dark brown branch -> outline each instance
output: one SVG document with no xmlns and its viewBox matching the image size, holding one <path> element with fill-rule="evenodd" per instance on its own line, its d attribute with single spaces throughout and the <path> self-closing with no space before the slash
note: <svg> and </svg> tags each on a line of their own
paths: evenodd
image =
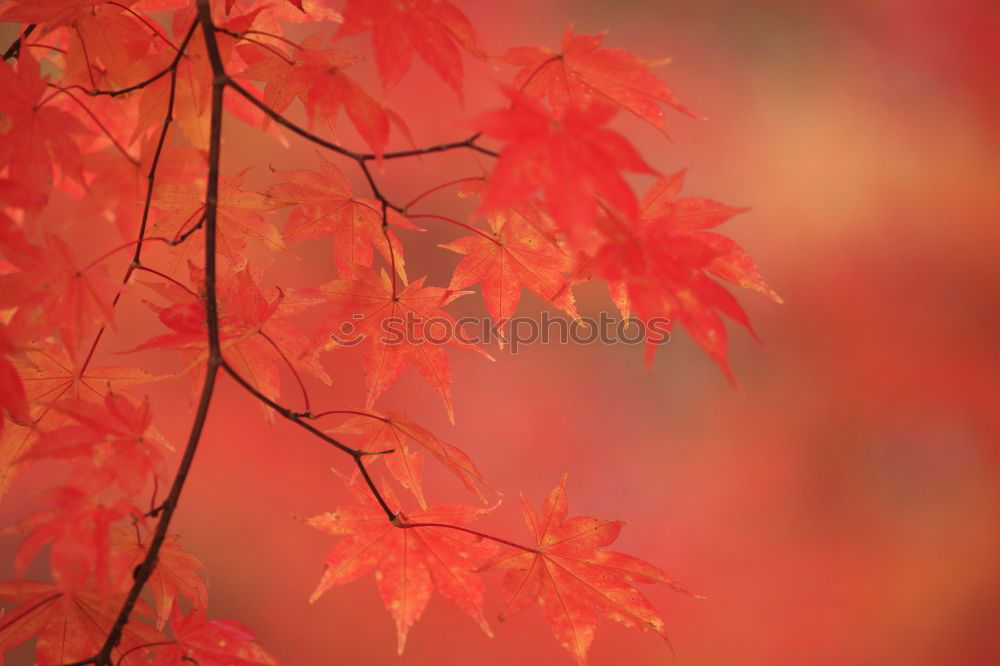
<svg viewBox="0 0 1000 666">
<path fill-rule="evenodd" d="M 480 137 L 481 133 L 476 133 L 463 140 L 459 141 L 403 151 L 390 152 L 382 154 L 382 159 L 395 159 L 422 155 L 464 148 L 470 149 L 493 157 L 499 157 L 498 153 L 479 146 L 476 142 Z M 377 156 L 373 154 L 366 154 L 362 156 L 364 160 L 374 160 Z"/>
<path fill-rule="evenodd" d="M 352 448 L 329 436 L 306 421 L 297 413 L 267 397 L 254 387 L 227 363 L 223 360 L 221 368 L 241 386 L 257 399 L 285 418 L 295 423 L 317 437 L 349 455 L 353 458 L 373 496 L 385 512 L 390 521 L 395 520 L 396 514 L 387 504 L 368 473 L 364 465 L 363 458 L 367 456 L 381 455 L 395 452 L 391 450 L 369 452 Z"/>
<path fill-rule="evenodd" d="M 112 666 L 111 656 L 120 641 L 126 625 L 143 588 L 155 569 L 159 552 L 166 538 L 168 529 L 192 465 L 207 418 L 222 357 L 220 351 L 216 289 L 216 235 L 223 104 L 225 82 L 222 63 L 215 37 L 208 0 L 198 0 L 198 20 L 205 37 L 207 50 L 215 77 L 212 88 L 205 232 L 205 301 L 209 351 L 204 381 L 194 420 L 182 458 L 169 493 L 163 503 L 159 520 L 145 557 L 135 573 L 135 580 L 99 653 L 85 662 L 103 666 Z"/>
<path fill-rule="evenodd" d="M 373 452 L 368 452 L 350 447 L 323 432 L 306 421 L 305 417 L 273 400 L 262 393 L 245 379 L 224 359 L 220 367 L 228 374 L 243 388 L 255 398 L 283 417 L 293 422 L 329 444 L 355 458 L 366 456 L 377 455 L 394 452 L 392 450 Z"/>
<path fill-rule="evenodd" d="M 17 58 L 20 52 L 21 46 L 23 42 L 36 28 L 36 24 L 28 24 L 24 30 L 6 50 L 3 55 L 3 59 L 6 60 Z"/>
<path fill-rule="evenodd" d="M 227 85 L 233 89 L 275 122 L 303 138 L 318 145 L 360 162 L 372 161 L 379 157 L 374 153 L 364 153 L 351 150 L 322 138 L 289 120 L 257 98 L 235 81 L 227 77 Z M 498 153 L 482 147 L 475 143 L 481 135 L 477 133 L 463 140 L 404 151 L 390 152 L 382 154 L 381 158 L 389 160 L 435 153 L 464 148 L 470 149 L 498 158 Z"/>
<path fill-rule="evenodd" d="M 213 73 L 207 185 L 204 216 L 193 228 L 174 240 L 181 242 L 201 226 L 205 232 L 205 304 L 208 344 L 207 368 L 195 416 L 177 472 L 167 496 L 161 504 L 149 513 L 160 516 L 145 557 L 134 573 L 134 582 L 99 653 L 90 659 L 76 663 L 112 666 L 111 656 L 120 642 L 127 623 L 143 589 L 155 570 L 157 560 L 191 468 L 205 425 L 219 372 L 223 370 L 246 391 L 276 412 L 327 443 L 351 456 L 370 491 L 392 524 L 400 528 L 437 527 L 457 530 L 526 550 L 524 546 L 458 526 L 432 523 L 408 523 L 389 506 L 368 472 L 364 462 L 366 456 L 386 454 L 393 450 L 369 452 L 347 446 L 308 423 L 302 417 L 311 417 L 307 400 L 306 413 L 301 415 L 267 397 L 248 382 L 225 361 L 221 352 L 216 284 L 217 278 L 216 261 L 218 199 L 220 170 L 223 99 L 226 87 L 230 87 L 279 124 L 308 140 L 357 161 L 381 206 L 382 226 L 388 240 L 387 209 L 404 210 L 389 202 L 379 189 L 367 165 L 377 155 L 352 151 L 318 137 L 288 120 L 255 97 L 226 74 L 219 49 L 208 0 L 197 0 L 198 17 L 179 47 L 176 57 L 167 69 L 134 86 L 114 91 L 91 90 L 90 94 L 121 95 L 144 87 L 168 74 L 171 79 L 168 108 L 148 177 L 149 181 L 135 254 L 125 277 L 126 283 L 135 270 L 142 268 L 140 258 L 154 185 L 156 170 L 173 114 L 178 65 L 197 27 L 201 27 Z M 382 155 L 385 160 L 466 148 L 496 157 L 493 152 L 476 145 L 479 134 L 461 141 Z M 84 365 L 88 364 L 103 332 L 103 328 L 95 339 Z M 395 292 L 395 256 L 389 243 Z"/>
<path fill-rule="evenodd" d="M 227 77 L 227 84 L 234 90 L 275 122 L 303 138 L 330 150 L 355 160 L 361 160 L 365 158 L 364 154 L 353 151 L 326 140 L 318 136 L 287 119 L 282 115 L 272 109 L 235 81 Z"/>
</svg>

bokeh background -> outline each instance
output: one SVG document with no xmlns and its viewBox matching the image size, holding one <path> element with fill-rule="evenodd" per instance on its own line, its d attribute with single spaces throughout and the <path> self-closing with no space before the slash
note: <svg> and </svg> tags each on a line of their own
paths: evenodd
<svg viewBox="0 0 1000 666">
<path fill-rule="evenodd" d="M 711 120 L 668 117 L 671 142 L 629 117 L 617 125 L 663 173 L 690 166 L 687 192 L 754 208 L 722 228 L 747 248 L 786 303 L 779 306 L 753 293 L 739 294 L 765 346 L 732 329 L 732 358 L 739 391 L 683 333 L 676 334 L 647 373 L 638 347 L 534 345 L 490 363 L 472 354 L 452 354 L 457 424 L 450 427 L 434 393 L 411 370 L 379 402 L 400 409 L 472 455 L 486 476 L 508 495 L 485 524 L 494 533 L 527 540 L 516 499 L 520 490 L 536 505 L 567 471 L 571 512 L 629 520 L 616 548 L 659 564 L 705 600 L 648 587 L 647 594 L 666 616 L 674 653 L 655 637 L 602 622 L 591 652 L 592 665 L 999 664 L 1000 654 L 1000 274 L 995 267 L 1000 246 L 1000 5 L 990 0 L 835 0 L 470 1 L 461 3 L 493 53 L 521 43 L 555 46 L 568 23 L 582 33 L 610 29 L 606 43 L 651 58 L 673 58 L 660 72 L 684 102 Z M 185 546 L 200 556 L 209 568 L 211 615 L 251 625 L 265 646 L 289 664 L 570 664 L 535 608 L 509 621 L 489 640 L 458 609 L 435 597 L 398 658 L 392 625 L 370 578 L 328 593 L 312 607 L 307 603 L 332 540 L 291 518 L 325 512 L 348 499 L 330 468 L 349 469 L 348 461 L 282 423 L 268 427 L 257 406 L 225 381 L 175 524 Z M 420 63 L 385 99 L 409 120 L 419 145 L 464 136 L 468 117 L 500 103 L 495 84 L 512 74 L 468 61 L 466 107 Z M 313 150 L 293 139 L 288 149 L 233 121 L 227 131 L 226 172 L 257 163 L 248 184 L 271 183 L 267 167 L 313 166 Z M 472 155 L 459 154 L 388 166 L 380 177 L 397 200 L 478 168 Z M 459 257 L 435 247 L 457 235 L 430 222 L 426 234 L 406 236 L 409 272 L 443 284 Z M 300 287 L 332 278 L 328 241 L 296 245 L 303 261 L 271 264 L 266 274 L 271 283 Z M 162 430 L 176 443 L 186 434 L 189 390 L 183 377 L 148 387 Z M 313 398 L 334 408 L 363 402 L 361 364 L 352 353 L 326 357 L 338 386 Z M 122 329 L 100 361 L 122 363 L 116 354 L 159 330 L 137 296 L 118 309 Z M 0 508 L 5 525 L 25 514 L 46 472 L 31 471 Z M 577 293 L 582 313 L 612 309 L 602 287 L 584 284 Z M 432 499 L 465 499 L 450 480 L 427 465 Z M 427 210 L 460 216 L 468 209 L 445 193 L 429 201 Z M 163 372 L 177 368 L 177 358 L 152 352 L 139 360 Z M 454 314 L 485 312 L 478 294 L 456 303 Z M 500 575 L 491 574 L 488 613 L 496 615 Z M 542 303 L 526 295 L 521 313 L 541 312 Z M 368 53 L 367 38 L 344 44 Z M 14 543 L 4 540 L 6 563 Z"/>
</svg>

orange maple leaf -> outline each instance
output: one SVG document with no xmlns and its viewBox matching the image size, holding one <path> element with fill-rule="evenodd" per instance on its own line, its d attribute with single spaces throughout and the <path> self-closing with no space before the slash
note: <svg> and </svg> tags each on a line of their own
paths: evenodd
<svg viewBox="0 0 1000 666">
<path fill-rule="evenodd" d="M 424 276 L 412 282 L 398 293 L 392 281 L 384 271 L 379 275 L 368 269 L 358 269 L 355 280 L 336 280 L 314 289 L 302 289 L 301 293 L 322 299 L 333 307 L 314 338 L 313 345 L 332 347 L 342 344 L 349 338 L 363 348 L 367 391 L 366 408 L 371 408 L 377 398 L 399 378 L 408 363 L 412 363 L 424 378 L 440 394 L 450 420 L 454 423 L 454 412 L 451 394 L 451 369 L 445 350 L 446 346 L 476 351 L 491 359 L 489 355 L 474 345 L 462 342 L 457 334 L 457 322 L 441 308 L 465 293 L 437 287 L 424 287 Z"/>
<path fill-rule="evenodd" d="M 205 610 L 208 600 L 206 584 L 198 572 L 206 569 L 201 561 L 194 555 L 180 548 L 177 535 L 168 535 L 157 554 L 156 566 L 147 584 L 152 593 L 157 629 L 161 630 L 169 618 L 179 599 L 183 598 L 195 609 Z M 148 544 L 138 543 L 134 534 L 124 530 L 112 530 L 111 535 L 111 543 L 113 551 L 122 554 L 127 560 L 131 569 L 140 565 L 147 553 Z"/>
<path fill-rule="evenodd" d="M 523 286 L 528 288 L 575 319 L 579 318 L 571 291 L 563 288 L 565 277 L 572 267 L 572 259 L 555 243 L 540 232 L 536 226 L 515 209 L 494 211 L 486 216 L 492 234 L 482 232 L 461 238 L 440 246 L 466 256 L 455 267 L 449 286 L 450 290 L 462 290 L 479 282 L 485 303 L 501 334 L 508 326 L 508 321 L 515 313 Z M 499 345 L 503 347 L 503 338 L 499 336 Z"/>
<path fill-rule="evenodd" d="M 248 239 L 258 241 L 269 249 L 292 255 L 274 225 L 265 219 L 261 214 L 278 208 L 278 204 L 260 193 L 244 190 L 242 184 L 249 167 L 220 182 L 217 208 L 218 252 L 234 263 L 240 263 Z M 152 205 L 166 214 L 152 225 L 152 233 L 171 238 L 177 238 L 197 225 L 204 210 L 204 188 L 193 184 L 158 186 Z M 196 232 L 173 250 L 184 258 L 203 255 L 204 240 L 202 234 Z"/>
<path fill-rule="evenodd" d="M 661 584 L 682 591 L 686 591 L 657 567 L 632 556 L 601 549 L 616 539 L 623 525 L 621 521 L 582 516 L 567 519 L 568 507 L 565 490 L 566 475 L 549 495 L 539 516 L 522 496 L 524 517 L 538 545 L 536 549 L 507 549 L 482 566 L 480 570 L 502 569 L 507 571 L 502 584 L 504 597 L 500 614 L 501 621 L 537 602 L 556 637 L 582 666 L 594 635 L 598 613 L 631 628 L 650 629 L 667 639 L 663 621 L 647 599 L 633 587 L 635 583 Z"/>
<path fill-rule="evenodd" d="M 398 652 L 402 655 L 409 630 L 422 614 L 434 589 L 469 615 L 489 635 L 493 634 L 483 614 L 484 587 L 474 568 L 496 551 L 493 543 L 463 532 L 437 527 L 398 527 L 406 522 L 467 525 L 492 510 L 458 505 L 442 505 L 407 514 L 397 513 L 396 521 L 391 522 L 366 489 L 357 484 L 347 484 L 357 504 L 338 507 L 332 512 L 305 519 L 305 523 L 325 533 L 345 537 L 337 542 L 326 557 L 324 572 L 316 589 L 309 598 L 311 604 L 332 587 L 354 581 L 374 570 L 376 583 L 384 604 L 396 623 Z M 393 506 L 399 505 L 390 492 L 385 492 L 386 500 Z"/>
<path fill-rule="evenodd" d="M 92 587 L 71 594 L 63 591 L 53 584 L 26 580 L 17 580 L 0 583 L 0 599 L 18 605 L 0 619 L 0 652 L 4 652 L 37 636 L 35 647 L 35 663 L 41 666 L 53 666 L 91 658 L 98 653 L 115 621 L 118 609 L 124 598 L 124 592 L 113 596 L 102 596 Z M 133 619 L 125 625 L 121 643 L 112 652 L 112 662 L 126 666 L 136 666 L 150 663 L 140 646 L 164 641 L 164 636 L 149 625 L 135 618 L 149 615 L 148 606 L 140 598 Z"/>
</svg>

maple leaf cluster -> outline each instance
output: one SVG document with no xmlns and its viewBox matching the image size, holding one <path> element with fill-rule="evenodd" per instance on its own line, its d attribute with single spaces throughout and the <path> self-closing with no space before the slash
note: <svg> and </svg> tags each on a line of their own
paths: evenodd
<svg viewBox="0 0 1000 666">
<path fill-rule="evenodd" d="M 446 307 L 476 285 L 502 332 L 526 288 L 576 320 L 579 316 L 572 289 L 582 280 L 603 279 L 623 316 L 678 320 L 730 377 L 723 314 L 750 329 L 746 315 L 720 279 L 777 299 L 746 252 L 713 228 L 743 210 L 680 193 L 685 171 L 662 176 L 610 123 L 621 109 L 665 133 L 664 107 L 695 117 L 652 70 L 657 63 L 603 44 L 604 34 L 564 33 L 559 50 L 519 46 L 500 53 L 486 50 L 467 15 L 447 0 L 258 1 L 156 0 L 8 0 L 0 3 L 0 19 L 24 26 L 0 66 L 0 495 L 30 464 L 64 462 L 65 481 L 41 495 L 42 506 L 2 534 L 21 537 L 13 580 L 0 584 L 0 598 L 12 606 L 0 619 L 0 652 L 34 639 L 37 663 L 277 664 L 240 623 L 209 619 L 201 562 L 168 529 L 209 409 L 217 374 L 227 375 L 257 400 L 268 420 L 281 415 L 351 457 L 356 465 L 345 484 L 353 503 L 303 521 L 337 538 L 312 599 L 371 572 L 396 626 L 399 652 L 435 588 L 491 636 L 482 573 L 504 569 L 501 619 L 537 603 L 559 642 L 583 664 L 598 615 L 665 636 L 664 622 L 635 584 L 678 586 L 653 564 L 606 549 L 623 523 L 586 516 L 567 518 L 565 476 L 537 513 L 525 502 L 523 512 L 534 542 L 526 546 L 469 525 L 488 516 L 497 494 L 469 455 L 397 411 L 376 405 L 410 365 L 431 385 L 454 422 L 449 347 L 492 358 L 484 348 L 452 338 L 446 345 L 430 344 L 431 329 L 392 343 L 379 334 L 391 320 L 455 324 Z M 463 101 L 464 59 L 512 65 L 499 108 L 470 116 L 473 136 L 439 145 L 391 151 L 392 140 L 418 146 L 402 115 L 380 100 L 412 67 L 415 54 Z M 295 135 L 320 148 L 315 170 L 272 168 L 269 185 L 247 187 L 249 169 L 220 175 L 223 116 L 259 129 L 262 140 L 283 143 Z M 370 165 L 455 150 L 477 154 L 480 173 L 435 186 L 403 206 L 381 190 Z M 177 373 L 160 378 L 135 365 L 98 365 L 100 343 L 124 328 L 114 309 L 122 297 L 144 301 L 163 331 L 130 351 L 179 354 Z M 169 474 L 174 447 L 160 434 L 142 385 L 174 377 L 190 381 L 197 410 L 176 474 Z M 462 233 L 441 247 L 461 256 L 448 285 L 434 286 L 407 265 L 403 241 L 418 235 L 418 221 L 451 224 Z M 330 385 L 345 346 L 337 343 L 346 326 L 359 336 L 366 380 L 359 407 L 318 410 L 308 384 Z M 324 285 L 295 289 L 267 283 L 262 255 L 294 257 L 299 243 L 331 245 L 330 278 Z M 430 504 L 422 476 L 427 461 L 442 465 L 485 506 Z M 466 222 L 417 208 L 429 194 L 458 185 L 458 195 L 480 201 Z M 343 48 L 354 36 L 369 34 L 382 91 L 360 82 L 355 70 L 363 55 Z M 25 571 L 44 551 L 50 580 L 27 580 Z M 94 258 L 76 240 L 119 236 Z M 365 147 L 349 149 L 340 139 L 344 115 Z M 358 167 L 371 192 L 357 192 L 342 166 Z M 71 221 L 55 220 L 51 210 L 69 200 L 76 208 Z M 625 173 L 655 178 L 640 198 Z M 292 39 L 288 26 L 311 23 L 306 39 Z M 323 416 L 341 419 L 330 428 L 313 425 Z M 311 330 L 302 323 L 314 311 L 320 322 Z M 290 119 L 299 104 L 306 124 Z"/>
</svg>

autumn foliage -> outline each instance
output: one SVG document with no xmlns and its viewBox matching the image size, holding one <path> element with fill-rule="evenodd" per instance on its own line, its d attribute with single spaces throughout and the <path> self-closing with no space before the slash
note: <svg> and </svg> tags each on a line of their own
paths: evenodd
<svg viewBox="0 0 1000 666">
<path fill-rule="evenodd" d="M 614 128 L 615 115 L 628 112 L 666 134 L 665 108 L 696 119 L 653 70 L 658 63 L 603 44 L 604 35 L 566 31 L 556 47 L 518 46 L 502 51 L 485 42 L 460 8 L 444 0 L 291 0 L 284 2 L 149 0 L 9 0 L 0 4 L 0 20 L 19 23 L 20 33 L 0 66 L 0 367 L 0 493 L 28 466 L 62 462 L 65 481 L 43 493 L 44 506 L 3 532 L 19 540 L 13 579 L 1 584 L 0 651 L 33 640 L 39 664 L 278 664 L 241 623 L 208 618 L 202 564 L 169 529 L 219 382 L 232 381 L 258 401 L 260 420 L 288 419 L 332 449 L 351 502 L 301 521 L 335 538 L 311 602 L 371 573 L 395 626 L 399 653 L 434 591 L 457 606 L 488 636 L 498 628 L 483 608 L 492 571 L 502 571 L 500 620 L 537 604 L 561 646 L 584 664 L 599 615 L 667 638 L 667 624 L 637 588 L 642 584 L 683 588 L 650 562 L 610 550 L 623 522 L 569 514 L 565 475 L 538 510 L 521 498 L 528 536 L 487 534 L 475 521 L 513 505 L 474 462 L 475 444 L 454 445 L 388 404 L 383 395 L 409 366 L 418 371 L 455 421 L 450 354 L 470 352 L 492 360 L 487 347 L 451 336 L 444 345 L 427 340 L 457 322 L 447 307 L 476 288 L 502 333 L 526 288 L 571 319 L 580 317 L 572 291 L 582 280 L 603 280 L 622 317 L 678 321 L 731 379 L 724 316 L 749 329 L 749 321 L 724 281 L 777 298 L 744 250 L 714 228 L 743 210 L 681 193 L 685 172 L 662 173 Z M 466 66 L 499 79 L 502 107 L 467 112 L 469 134 L 428 146 L 407 129 L 407 108 L 391 109 L 379 99 L 414 68 L 428 66 L 462 104 Z M 220 167 L 232 122 L 257 127 L 262 141 L 306 140 L 317 150 L 312 170 L 255 164 Z M 432 161 L 438 153 L 461 151 L 475 158 L 469 172 L 404 203 L 379 183 L 387 161 Z M 129 363 L 129 353 L 151 350 L 173 354 L 174 373 L 192 385 L 193 415 L 164 414 L 142 394 L 142 385 L 169 378 Z M 326 281 L 293 289 L 267 279 L 267 255 L 291 256 L 309 242 L 331 248 Z M 106 367 L 95 365 L 95 350 L 130 324 L 115 315 L 122 298 L 145 303 L 161 330 Z M 423 225 L 452 225 L 457 236 L 438 252 L 460 259 L 448 284 L 433 284 L 406 257 Z M 338 382 L 337 361 L 354 346 L 363 357 L 365 381 L 357 404 L 332 405 L 306 385 Z M 440 503 L 423 479 L 424 465 L 439 465 L 470 493 L 472 506 Z M 465 221 L 438 214 L 424 197 L 448 190 L 478 203 Z M 362 57 L 344 47 L 354 35 L 370 35 L 379 82 L 356 74 Z M 69 240 L 98 226 L 121 238 L 94 255 Z M 161 418 L 190 420 L 189 440 L 170 443 L 156 429 Z M 415 323 L 406 339 L 392 342 L 380 333 L 400 318 Z M 45 553 L 50 577 L 31 581 L 25 572 Z M 56 224 L 46 211 L 72 200 L 73 216 Z M 264 168 L 270 185 L 248 186 L 248 172 Z M 352 168 L 368 186 L 359 193 L 347 175 Z M 642 195 L 631 184 L 635 175 L 646 178 Z M 360 340 L 355 346 L 341 339 L 345 329 Z"/>
</svg>

